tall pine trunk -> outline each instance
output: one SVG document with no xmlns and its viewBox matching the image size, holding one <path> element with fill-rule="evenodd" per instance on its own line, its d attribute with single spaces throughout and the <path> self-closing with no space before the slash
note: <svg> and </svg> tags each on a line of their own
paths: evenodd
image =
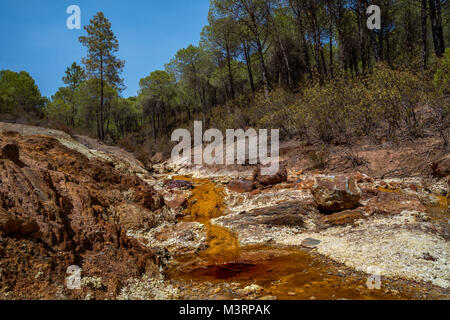
<svg viewBox="0 0 450 320">
<path fill-rule="evenodd" d="M 429 0 L 429 7 L 431 23 L 432 29 L 433 39 L 435 50 L 435 52 L 438 57 L 442 57 L 445 51 L 443 31 L 441 20 L 441 5 L 440 0 Z"/>
<path fill-rule="evenodd" d="M 253 73 L 251 65 L 250 49 L 247 43 L 245 41 L 243 45 L 245 59 L 246 61 L 247 68 L 249 79 L 250 84 L 253 95 L 254 94 L 256 90 L 255 89 L 254 81 L 253 77 Z"/>
<path fill-rule="evenodd" d="M 301 38 L 302 42 L 303 52 L 303 57 L 305 65 L 306 71 L 307 72 L 310 79 L 310 81 L 313 77 L 311 69 L 309 52 L 308 51 L 308 46 L 304 30 L 303 29 L 303 23 L 302 23 L 300 15 L 297 16 L 297 21 L 299 30 L 299 34 Z"/>
<path fill-rule="evenodd" d="M 421 0 L 421 16 L 422 30 L 421 28 L 422 36 L 422 57 L 423 69 L 426 70 L 427 68 L 428 49 L 427 46 L 428 39 L 427 18 L 427 1 L 425 0 Z"/>
<path fill-rule="evenodd" d="M 99 140 L 104 140 L 104 115 L 104 88 L 103 69 L 103 56 L 101 56 L 100 75 L 101 73 L 101 95 L 100 114 L 100 121 L 99 126 L 100 124 L 100 131 L 99 129 L 100 135 Z"/>
<path fill-rule="evenodd" d="M 267 99 L 269 96 L 269 83 L 267 73 L 267 69 L 265 63 L 263 50 L 262 45 L 260 40 L 258 38 L 257 45 L 257 51 L 259 59 L 261 72 L 262 75 L 263 85 L 265 96 Z"/>
<path fill-rule="evenodd" d="M 230 88 L 231 98 L 234 99 L 235 97 L 234 81 L 233 76 L 231 62 L 231 56 L 228 44 L 226 45 L 227 61 L 228 69 Z"/>
</svg>

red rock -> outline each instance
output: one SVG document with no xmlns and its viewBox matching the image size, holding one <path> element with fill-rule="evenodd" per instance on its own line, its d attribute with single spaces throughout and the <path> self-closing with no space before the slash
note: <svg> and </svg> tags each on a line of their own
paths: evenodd
<svg viewBox="0 0 450 320">
<path fill-rule="evenodd" d="M 116 208 L 116 212 L 120 226 L 126 231 L 131 230 L 144 230 L 149 229 L 153 227 L 157 224 L 157 220 L 154 214 L 146 210 L 142 210 L 142 207 L 132 204 L 127 203 L 123 203 Z"/>
<path fill-rule="evenodd" d="M 256 189 L 250 192 L 250 196 L 255 196 L 262 193 L 262 190 L 260 189 Z"/>
<path fill-rule="evenodd" d="M 253 176 L 253 180 L 254 182 L 259 184 L 265 186 L 275 185 L 287 181 L 288 177 L 287 171 L 285 167 L 280 168 L 277 173 L 278 174 L 272 175 L 263 175 L 262 176 L 261 171 L 259 167 L 254 171 Z"/>
<path fill-rule="evenodd" d="M 145 184 L 140 186 L 136 187 L 135 192 L 134 201 L 140 204 L 150 211 L 154 211 L 160 209 L 164 206 L 164 201 L 163 197 L 154 190 L 151 186 Z"/>
<path fill-rule="evenodd" d="M 330 177 L 317 178 L 316 183 L 311 190 L 319 209 L 326 211 L 335 212 L 351 209 L 355 208 L 361 198 L 362 194 L 355 179 L 344 176 L 332 176 Z"/>
<path fill-rule="evenodd" d="M 323 223 L 337 226 L 341 226 L 349 224 L 352 224 L 355 220 L 362 219 L 363 217 L 362 213 L 360 211 L 356 210 L 347 210 L 347 211 L 336 213 L 331 215 L 325 216 L 321 219 Z"/>
<path fill-rule="evenodd" d="M 14 143 L 5 144 L 5 143 L 0 142 L 0 151 L 1 149 L 0 158 L 2 159 L 6 159 L 10 160 L 16 164 L 21 165 L 21 163 L 19 159 L 19 150 L 18 146 Z"/>
<path fill-rule="evenodd" d="M 232 180 L 227 186 L 228 190 L 239 193 L 243 193 L 250 192 L 254 189 L 254 184 L 252 181 L 246 180 Z"/>
<path fill-rule="evenodd" d="M 417 196 L 413 195 L 406 194 L 398 191 L 393 191 L 391 192 L 381 192 L 375 197 L 369 200 L 364 209 L 367 213 L 371 215 L 378 214 L 399 214 L 404 211 L 414 211 L 425 212 L 425 208 L 422 204 L 420 200 Z"/>
<path fill-rule="evenodd" d="M 449 175 L 450 175 L 450 154 L 448 154 L 443 157 L 437 160 L 431 165 L 431 169 L 432 169 L 434 175 L 441 177 L 445 177 Z"/>
<path fill-rule="evenodd" d="M 170 208 L 175 209 L 182 209 L 186 208 L 188 203 L 187 199 L 183 196 L 178 196 L 171 200 L 165 200 L 165 204 Z"/>
<path fill-rule="evenodd" d="M 39 229 L 39 225 L 33 220 L 28 220 L 22 219 L 12 214 L 2 210 L 0 212 L 0 229 L 6 236 L 13 235 L 18 235 L 25 236 L 35 234 L 34 237 L 39 237 L 38 233 Z"/>
<path fill-rule="evenodd" d="M 126 236 L 128 230 L 155 226 L 160 218 L 159 209 L 164 205 L 161 196 L 151 187 L 141 179 L 116 170 L 111 163 L 93 159 L 89 159 L 76 151 L 67 148 L 54 139 L 43 136 L 22 137 L 18 135 L 11 137 L 0 133 L 0 142 L 8 144 L 17 144 L 20 150 L 20 165 L 10 159 L 10 153 L 6 160 L 4 154 L 0 157 L 0 233 L 7 248 L 1 252 L 2 269 L 17 271 L 4 273 L 5 281 L 15 284 L 10 289 L 12 294 L 17 292 L 23 297 L 39 299 L 43 297 L 54 298 L 59 287 L 64 287 L 67 266 L 79 263 L 86 275 L 99 272 L 107 284 L 114 275 L 124 282 L 132 277 L 137 277 L 157 271 L 159 262 L 155 252 Z M 27 290 L 38 283 L 35 277 L 37 266 L 49 265 L 48 270 L 43 273 L 43 291 Z M 74 292 L 66 292 L 69 298 L 78 298 Z"/>
<path fill-rule="evenodd" d="M 375 188 L 365 187 L 361 187 L 362 195 L 361 200 L 367 200 L 372 198 L 380 193 L 380 190 Z"/>
<path fill-rule="evenodd" d="M 359 172 L 354 172 L 352 173 L 348 175 L 346 175 L 350 178 L 352 178 L 356 180 L 356 182 L 363 182 L 363 174 Z"/>
<path fill-rule="evenodd" d="M 316 180 L 314 179 L 306 179 L 308 180 L 303 180 L 299 182 L 297 186 L 299 190 L 307 190 L 312 189 L 312 188 L 316 182 Z"/>
</svg>

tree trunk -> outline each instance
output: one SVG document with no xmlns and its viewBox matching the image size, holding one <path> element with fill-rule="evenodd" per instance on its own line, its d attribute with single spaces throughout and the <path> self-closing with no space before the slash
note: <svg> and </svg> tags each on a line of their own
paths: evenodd
<svg viewBox="0 0 450 320">
<path fill-rule="evenodd" d="M 156 106 L 154 103 L 155 102 L 151 102 L 153 103 L 152 112 L 152 119 L 153 135 L 154 141 L 156 144 L 156 114 L 155 110 Z"/>
<path fill-rule="evenodd" d="M 392 67 L 391 62 L 390 46 L 389 35 L 389 33 L 387 33 L 386 36 L 386 55 L 387 61 L 389 66 Z"/>
<path fill-rule="evenodd" d="M 365 12 L 363 3 L 358 2 L 357 12 L 358 28 L 358 32 L 360 45 L 361 55 L 362 69 L 362 73 L 365 74 L 366 72 L 367 66 L 367 62 L 368 58 L 367 57 L 365 39 L 364 35 L 364 31 L 362 23 L 362 19 L 361 17 L 363 12 Z"/>
<path fill-rule="evenodd" d="M 423 69 L 426 70 L 427 68 L 427 56 L 428 54 L 427 49 L 428 51 L 427 45 L 428 39 L 427 18 L 427 1 L 425 0 L 421 0 L 421 16 L 422 30 L 421 28 L 422 34 L 422 57 Z"/>
<path fill-rule="evenodd" d="M 104 109 L 104 88 L 103 69 L 103 56 L 101 55 L 100 73 L 101 77 L 101 95 L 100 114 L 100 135 L 99 139 L 102 140 L 104 140 L 104 127 L 103 129 L 104 123 Z"/>
<path fill-rule="evenodd" d="M 231 61 L 231 57 L 229 48 L 227 43 L 226 49 L 227 57 L 228 70 L 229 76 L 230 90 L 232 100 L 233 99 L 235 98 L 234 81 L 232 72 Z"/>
<path fill-rule="evenodd" d="M 378 47 L 380 59 L 383 61 L 385 60 L 384 57 L 383 39 L 383 34 L 382 30 L 384 29 L 380 29 L 378 35 Z"/>
<path fill-rule="evenodd" d="M 256 90 L 255 89 L 255 88 L 252 69 L 251 64 L 251 59 L 250 55 L 249 48 L 245 42 L 243 45 L 245 58 L 248 72 L 250 85 L 251 87 L 252 93 L 254 94 Z"/>
<path fill-rule="evenodd" d="M 330 50 L 329 54 L 330 62 L 329 60 L 330 72 L 331 78 L 334 78 L 334 71 L 333 52 L 333 17 L 331 3 L 332 2 L 328 1 L 329 21 L 330 19 L 329 26 L 329 42 Z"/>
<path fill-rule="evenodd" d="M 257 50 L 260 62 L 261 74 L 262 74 L 263 86 L 266 99 L 267 98 L 269 97 L 269 83 L 267 75 L 267 71 L 265 63 L 264 58 L 263 50 L 261 42 L 258 39 L 257 44 Z"/>
<path fill-rule="evenodd" d="M 279 35 L 278 36 L 278 40 L 283 57 L 285 66 L 287 71 L 287 83 L 289 88 L 292 88 L 291 71 L 291 70 L 287 53 L 285 48 Z"/>
<path fill-rule="evenodd" d="M 433 41 L 434 42 L 435 52 L 438 57 L 442 57 L 445 51 L 443 31 L 441 20 L 441 4 L 439 0 L 429 0 L 429 6 L 431 23 L 432 27 Z"/>
<path fill-rule="evenodd" d="M 330 70 L 331 78 L 334 78 L 334 69 L 333 52 L 333 33 L 332 26 L 331 23 L 329 29 L 330 35 L 330 39 L 329 37 L 330 45 Z"/>
<path fill-rule="evenodd" d="M 98 139 L 101 139 L 100 122 L 100 118 L 99 111 L 96 111 L 96 119 L 97 133 Z"/>
<path fill-rule="evenodd" d="M 313 78 L 310 64 L 310 58 L 308 50 L 308 46 L 304 31 L 303 30 L 303 26 L 300 15 L 298 13 L 297 18 L 297 22 L 299 30 L 299 33 L 303 43 L 302 42 L 303 48 L 303 54 L 306 71 L 307 72 L 310 79 L 312 79 Z"/>
<path fill-rule="evenodd" d="M 289 88 L 292 88 L 291 71 L 289 60 L 285 46 L 283 44 L 282 40 L 280 36 L 280 33 L 278 29 L 275 21 L 272 16 L 270 16 L 271 18 L 274 29 L 274 31 L 277 36 L 278 43 L 282 54 L 287 73 L 287 83 Z"/>
<path fill-rule="evenodd" d="M 370 37 L 372 45 L 374 55 L 376 62 L 380 62 L 381 60 L 381 53 L 380 48 L 377 42 L 376 35 L 375 31 L 373 29 L 370 33 Z"/>
<path fill-rule="evenodd" d="M 328 74 L 327 68 L 326 66 L 325 57 L 322 45 L 320 43 L 320 51 L 322 63 L 324 75 L 327 76 Z"/>
</svg>

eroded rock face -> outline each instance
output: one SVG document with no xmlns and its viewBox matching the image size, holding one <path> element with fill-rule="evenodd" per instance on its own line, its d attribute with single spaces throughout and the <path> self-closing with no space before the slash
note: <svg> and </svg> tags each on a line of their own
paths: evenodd
<svg viewBox="0 0 450 320">
<path fill-rule="evenodd" d="M 13 162 L 19 165 L 21 165 L 21 163 L 19 157 L 19 149 L 17 145 L 16 144 L 12 144 L 2 143 L 2 141 L 0 141 L 0 158 L 5 159 L 11 160 Z"/>
<path fill-rule="evenodd" d="M 228 190 L 229 190 L 233 192 L 242 193 L 251 192 L 254 188 L 254 184 L 252 181 L 246 180 L 232 180 L 227 186 Z"/>
<path fill-rule="evenodd" d="M 320 210 L 332 212 L 337 212 L 350 209 L 354 209 L 357 205 L 362 195 L 362 193 L 354 177 L 342 176 L 331 176 L 329 177 L 320 177 L 316 179 L 316 182 L 311 191 Z"/>
<path fill-rule="evenodd" d="M 65 287 L 64 282 L 66 268 L 73 264 L 79 264 L 85 275 L 102 275 L 105 284 L 125 281 L 129 278 L 158 272 L 158 256 L 150 249 L 144 247 L 136 241 L 126 236 L 127 231 L 145 227 L 151 228 L 161 222 L 159 211 L 163 209 L 163 198 L 140 178 L 117 171 L 111 163 L 89 158 L 64 146 L 54 139 L 42 136 L 23 137 L 19 135 L 10 135 L 0 134 L 1 143 L 17 146 L 20 156 L 19 164 L 16 149 L 12 149 L 0 158 L 0 236 L 4 239 L 0 244 L 0 267 L 4 270 L 3 281 L 11 295 L 18 294 L 37 299 L 45 297 L 55 298 L 54 291 L 56 287 Z M 65 290 L 60 298 L 68 297 L 78 298 L 75 291 Z M 42 279 L 36 281 L 36 266 L 42 266 Z M 30 286 L 36 286 L 37 282 L 43 290 L 24 290 Z M 0 299 L 4 295 L 0 285 Z M 24 255 L 23 259 L 16 258 Z"/>
</svg>

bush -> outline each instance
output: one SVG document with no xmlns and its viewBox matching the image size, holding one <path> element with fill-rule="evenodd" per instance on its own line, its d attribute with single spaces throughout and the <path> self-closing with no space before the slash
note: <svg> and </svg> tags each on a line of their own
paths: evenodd
<svg viewBox="0 0 450 320">
<path fill-rule="evenodd" d="M 439 63 L 439 65 L 434 77 L 434 85 L 438 92 L 442 95 L 449 95 L 450 93 L 450 48 L 447 48 L 445 52 L 444 56 Z"/>
<path fill-rule="evenodd" d="M 430 116 L 427 107 L 431 107 L 437 129 L 444 138 L 447 127 L 449 110 L 448 100 L 448 83 L 450 50 L 440 63 L 435 76 L 434 83 L 441 95 L 438 96 L 428 73 L 417 75 L 408 69 L 394 69 L 382 63 L 376 65 L 372 73 L 361 78 L 349 79 L 341 76 L 323 83 L 312 83 L 304 86 L 297 95 L 279 88 L 271 92 L 267 98 L 262 91 L 253 97 L 243 96 L 211 109 L 208 114 L 209 126 L 223 130 L 231 128 L 280 129 L 281 138 L 300 136 L 310 142 L 319 142 L 339 144 L 350 144 L 353 138 L 381 135 L 393 139 L 405 137 L 414 138 L 422 137 L 424 130 L 425 118 Z"/>
</svg>

